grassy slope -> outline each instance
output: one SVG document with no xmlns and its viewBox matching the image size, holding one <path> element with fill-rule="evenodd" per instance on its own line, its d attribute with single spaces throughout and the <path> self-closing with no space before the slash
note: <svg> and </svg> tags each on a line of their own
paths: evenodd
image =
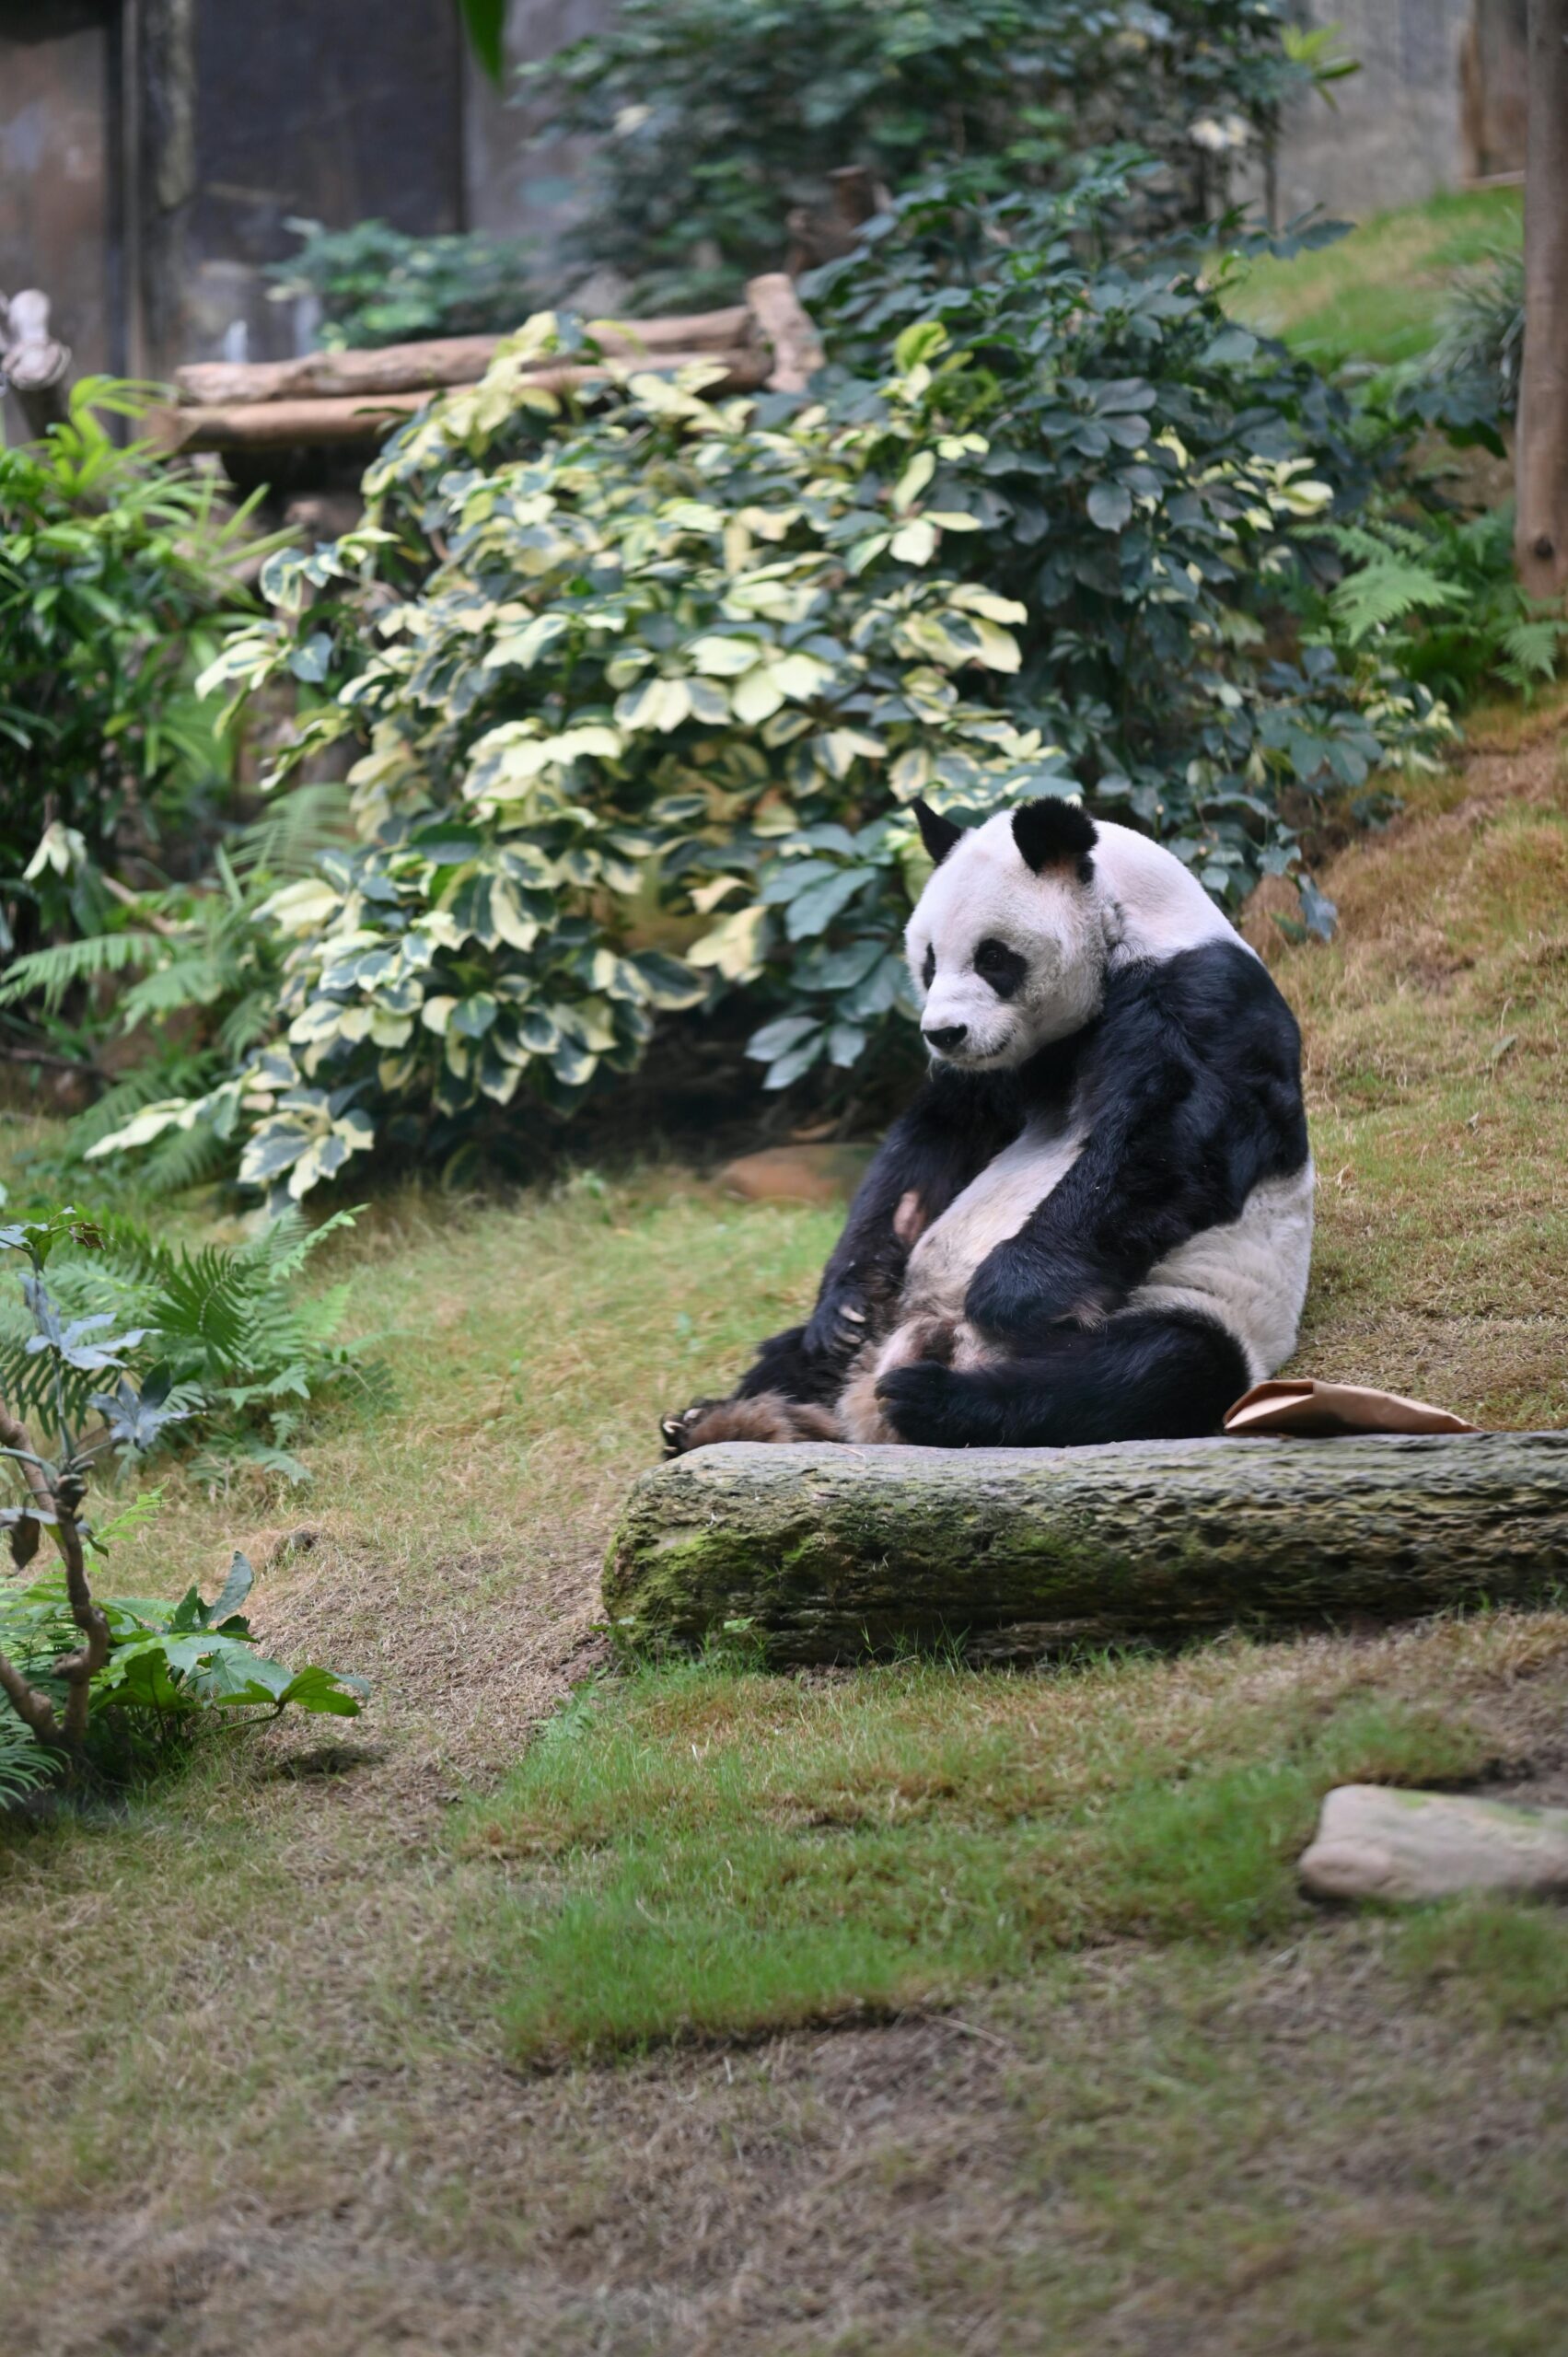
<svg viewBox="0 0 1568 2357">
<path fill-rule="evenodd" d="M 1561 1075 L 1568 1008 L 1568 785 L 1562 755 L 1560 707 L 1475 725 L 1467 763 L 1410 790 L 1406 819 L 1342 858 L 1330 882 L 1342 923 L 1333 947 L 1287 950 L 1274 959 L 1278 978 L 1304 1021 L 1319 1191 L 1319 1241 L 1299 1359 L 1303 1368 L 1434 1396 L 1480 1422 L 1527 1427 L 1568 1424 L 1568 1179 Z"/>
<path fill-rule="evenodd" d="M 1330 372 L 1351 360 L 1385 366 L 1419 356 L 1431 346 L 1454 272 L 1486 260 L 1497 247 L 1517 246 L 1520 238 L 1521 192 L 1511 189 L 1441 194 L 1425 203 L 1373 216 L 1335 244 L 1284 262 L 1264 260 L 1254 265 L 1232 303 L 1237 316 L 1283 338 L 1304 356 Z"/>
<path fill-rule="evenodd" d="M 21 2346 L 215 2352 L 270 2335 L 302 2357 L 433 2350 L 998 2351 L 1540 2352 L 1568 2337 L 1560 2219 L 1568 1965 L 1562 1921 L 1507 1908 L 1442 1913 L 1411 1927 L 1318 1917 L 1293 1895 L 1287 1863 L 1324 1779 L 1344 1771 L 1462 1773 L 1486 1755 L 1561 1773 L 1568 1617 L 1553 1615 L 987 1681 L 927 1669 L 794 1684 L 713 1670 L 605 1688 L 501 1784 L 524 1733 L 591 1659 L 595 1569 L 616 1496 L 647 1455 L 655 1411 L 712 1382 L 808 1292 L 834 1222 L 801 1210 L 730 1206 L 656 1174 L 506 1209 L 387 1202 L 336 1257 L 364 1328 L 387 1331 L 402 1393 L 393 1414 L 326 1429 L 306 1502 L 246 1490 L 215 1503 L 170 1482 L 165 1519 L 119 1565 L 127 1589 L 216 1571 L 235 1540 L 259 1562 L 263 1633 L 372 1674 L 375 1711 L 343 1737 L 303 1729 L 217 1755 L 122 1822 L 0 1835 L 0 2073 L 15 2092 L 0 2160 L 0 2295 Z M 1307 1023 L 1323 1217 L 1303 1364 L 1423 1390 L 1495 1421 L 1568 1422 L 1563 1122 L 1553 1061 L 1568 1002 L 1568 798 L 1547 719 L 1419 792 L 1410 817 L 1337 863 L 1340 944 L 1281 951 L 1277 970 Z M 519 2057 L 673 2025 L 682 2016 L 761 2032 L 761 2044 L 518 2075 Z M 766 2023 L 854 2010 L 856 1996 L 917 2012 L 892 2024 L 768 2037 Z"/>
</svg>

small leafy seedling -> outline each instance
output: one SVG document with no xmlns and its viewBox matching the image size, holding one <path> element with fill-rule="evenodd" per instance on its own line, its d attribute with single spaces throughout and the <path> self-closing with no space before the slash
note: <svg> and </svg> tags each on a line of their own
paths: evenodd
<svg viewBox="0 0 1568 2357">
<path fill-rule="evenodd" d="M 132 1755 L 145 1747 L 134 1739 L 150 1730 L 155 1742 L 209 1708 L 237 1713 L 239 1721 L 275 1716 L 287 1706 L 348 1717 L 359 1713 L 364 1683 L 315 1665 L 295 1671 L 261 1653 L 242 1610 L 254 1581 L 251 1565 L 237 1551 L 221 1594 L 209 1605 L 192 1585 L 179 1603 L 98 1599 L 88 1573 L 88 1554 L 106 1550 L 85 1509 L 91 1474 L 105 1455 L 138 1456 L 184 1411 L 169 1404 L 167 1383 L 133 1381 L 124 1356 L 145 1339 L 144 1329 L 109 1334 L 116 1320 L 104 1313 L 65 1320 L 50 1291 L 45 1273 L 52 1252 L 65 1238 L 90 1250 L 100 1241 L 92 1225 L 69 1206 L 42 1219 L 0 1225 L 0 1248 L 24 1258 L 23 1292 L 35 1329 L 27 1352 L 47 1363 L 51 1455 L 35 1446 L 27 1427 L 0 1401 L 0 1450 L 19 1478 L 24 1495 L 0 1511 L 15 1570 L 32 1566 L 48 1529 L 60 1562 L 25 1587 L 0 1590 L 0 1691 L 10 1709 L 0 1717 L 0 1798 L 27 1789 L 58 1770 L 75 1778 L 95 1764 L 90 1738 L 110 1721 L 130 1727 Z M 115 1388 L 89 1393 L 87 1403 L 102 1418 L 100 1430 L 87 1437 L 74 1425 L 68 1376 L 111 1378 Z"/>
</svg>

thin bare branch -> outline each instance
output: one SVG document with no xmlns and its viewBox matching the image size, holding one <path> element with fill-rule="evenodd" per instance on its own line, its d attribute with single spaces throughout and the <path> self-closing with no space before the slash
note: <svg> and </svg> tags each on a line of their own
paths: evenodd
<svg viewBox="0 0 1568 2357">
<path fill-rule="evenodd" d="M 67 1467 L 52 1490 L 32 1454 L 27 1428 L 0 1403 L 0 1441 L 14 1451 L 37 1504 L 52 1517 L 49 1525 L 64 1568 L 67 1597 L 74 1623 L 83 1638 L 82 1644 L 55 1660 L 53 1673 L 66 1682 L 68 1690 L 63 1722 L 58 1724 L 46 1698 L 39 1697 L 7 1661 L 0 1672 L 0 1684 L 25 1723 L 44 1741 L 62 1743 L 74 1751 L 80 1751 L 87 1733 L 91 1679 L 108 1660 L 110 1638 L 108 1619 L 93 1599 L 76 1515 L 81 1504 L 81 1479 Z M 40 1713 L 46 1715 L 50 1734 L 40 1732 Z"/>
<path fill-rule="evenodd" d="M 18 1717 L 40 1743 L 57 1749 L 64 1741 L 51 1700 L 32 1688 L 4 1654 L 0 1652 L 0 1690 L 6 1696 Z"/>
<path fill-rule="evenodd" d="M 0 1399 L 0 1441 L 21 1466 L 24 1476 L 36 1502 L 51 1515 L 55 1512 L 55 1500 L 25 1426 L 8 1411 Z"/>
</svg>

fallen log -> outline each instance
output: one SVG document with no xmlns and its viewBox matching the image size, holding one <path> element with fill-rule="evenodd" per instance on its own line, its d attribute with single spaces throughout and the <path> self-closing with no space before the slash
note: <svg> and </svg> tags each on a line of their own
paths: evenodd
<svg viewBox="0 0 1568 2357">
<path fill-rule="evenodd" d="M 168 448 L 188 451 L 234 451 L 280 447 L 372 444 L 382 439 L 444 389 L 433 389 L 380 394 L 282 400 L 180 408 L 161 412 L 160 434 Z M 765 382 L 772 364 L 771 354 L 761 348 L 726 351 L 667 353 L 648 358 L 649 372 L 668 375 L 691 363 L 724 368 L 710 389 L 714 393 L 754 390 Z M 555 364 L 525 371 L 526 382 L 545 391 L 563 392 L 603 385 L 615 374 L 638 373 L 630 361 L 616 368 L 581 364 Z"/>
<path fill-rule="evenodd" d="M 273 362 L 191 364 L 175 371 L 180 406 L 235 407 L 302 399 L 393 394 L 476 382 L 484 375 L 504 339 L 496 334 L 416 341 L 376 349 L 318 351 Z M 753 315 L 744 304 L 707 313 L 600 327 L 596 339 L 605 355 L 634 364 L 645 358 L 661 366 L 675 365 L 664 355 L 707 357 L 745 347 L 754 336 Z"/>
<path fill-rule="evenodd" d="M 824 350 L 815 324 L 801 304 L 787 273 L 761 274 L 747 284 L 749 309 L 772 353 L 772 371 L 766 379 L 772 389 L 794 392 L 805 391 L 810 376 L 824 364 Z"/>
<path fill-rule="evenodd" d="M 697 1450 L 647 1473 L 635 1484 L 610 1550 L 603 1587 L 608 1616 L 632 1642 L 695 1645 L 735 1621 L 748 1622 L 779 1662 L 809 1664 L 957 1639 L 974 1658 L 1017 1658 L 1139 1636 L 1170 1641 L 1237 1623 L 1265 1628 L 1331 1622 L 1350 1615 L 1399 1619 L 1489 1601 L 1543 1602 L 1568 1576 L 1568 1432 L 1134 1443 L 1072 1450 L 964 1450 L 730 1444 Z"/>
<path fill-rule="evenodd" d="M 434 397 L 426 390 L 366 397 L 308 399 L 163 411 L 158 419 L 159 439 L 170 449 L 190 451 L 376 443 L 386 436 Z"/>
</svg>

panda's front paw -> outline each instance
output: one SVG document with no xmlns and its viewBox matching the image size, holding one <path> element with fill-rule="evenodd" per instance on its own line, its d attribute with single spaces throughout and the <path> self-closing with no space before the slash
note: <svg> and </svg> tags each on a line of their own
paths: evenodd
<svg viewBox="0 0 1568 2357">
<path fill-rule="evenodd" d="M 660 1417 L 660 1432 L 667 1460 L 701 1445 L 700 1427 L 710 1412 L 727 1403 L 711 1399 L 701 1399 L 680 1412 Z"/>
<path fill-rule="evenodd" d="M 848 1362 L 866 1338 L 868 1315 L 864 1298 L 852 1287 L 836 1287 L 819 1300 L 804 1331 L 804 1349 L 813 1358 Z"/>
<path fill-rule="evenodd" d="M 966 1413 L 971 1387 L 947 1366 L 928 1360 L 887 1371 L 877 1384 L 877 1397 L 889 1422 L 902 1442 L 913 1446 L 957 1446 L 969 1445 L 971 1438 Z"/>
</svg>

